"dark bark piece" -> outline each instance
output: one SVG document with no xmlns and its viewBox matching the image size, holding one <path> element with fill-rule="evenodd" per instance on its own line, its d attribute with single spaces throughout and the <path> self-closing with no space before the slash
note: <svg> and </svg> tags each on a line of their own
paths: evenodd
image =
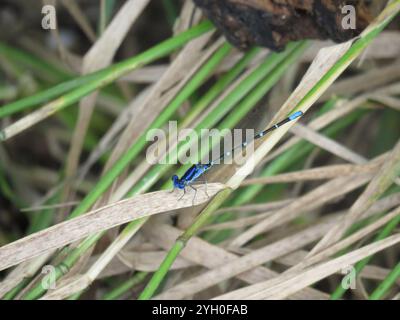
<svg viewBox="0 0 400 320">
<path fill-rule="evenodd" d="M 360 34 L 363 29 L 370 23 L 373 18 L 372 2 L 368 0 L 193 0 L 225 35 L 229 42 L 242 50 L 254 45 L 265 47 L 278 51 L 283 49 L 288 42 L 304 39 L 331 39 L 337 42 L 346 41 Z M 345 16 L 342 12 L 343 5 L 352 5 L 356 8 L 357 16 L 357 28 L 345 30 L 342 26 L 342 21 Z"/>
</svg>

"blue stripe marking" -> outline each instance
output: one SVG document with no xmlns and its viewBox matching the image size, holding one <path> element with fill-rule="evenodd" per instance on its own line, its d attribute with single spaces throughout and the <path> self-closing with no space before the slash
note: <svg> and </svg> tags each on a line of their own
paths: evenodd
<svg viewBox="0 0 400 320">
<path fill-rule="evenodd" d="M 303 114 L 303 112 L 302 111 L 298 111 L 289 116 L 289 120 L 291 121 L 296 119 L 302 116 Z"/>
</svg>

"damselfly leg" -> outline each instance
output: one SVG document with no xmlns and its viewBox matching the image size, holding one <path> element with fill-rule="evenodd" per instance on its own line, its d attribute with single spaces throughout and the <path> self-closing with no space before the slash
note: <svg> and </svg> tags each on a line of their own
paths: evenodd
<svg viewBox="0 0 400 320">
<path fill-rule="evenodd" d="M 185 196 L 186 192 L 186 188 L 183 188 L 183 192 L 182 196 L 177 200 L 179 201 Z"/>
<path fill-rule="evenodd" d="M 194 205 L 194 203 L 197 193 L 197 189 L 195 188 L 191 185 L 188 186 L 195 191 L 195 193 L 192 200 L 192 205 Z"/>
<path fill-rule="evenodd" d="M 198 190 L 194 187 L 192 185 L 188 185 L 188 187 L 189 187 L 195 191 L 192 201 L 192 205 L 194 205 L 195 200 L 197 193 Z M 183 188 L 183 192 L 182 196 L 177 200 L 179 201 L 185 196 L 186 192 L 186 188 L 187 187 Z"/>
<path fill-rule="evenodd" d="M 208 193 L 208 185 L 207 181 L 204 177 L 202 178 L 197 180 L 198 183 L 194 183 L 194 185 L 195 185 L 199 184 L 197 185 L 204 184 L 205 186 L 205 193 L 208 198 L 210 198 L 210 195 Z"/>
</svg>

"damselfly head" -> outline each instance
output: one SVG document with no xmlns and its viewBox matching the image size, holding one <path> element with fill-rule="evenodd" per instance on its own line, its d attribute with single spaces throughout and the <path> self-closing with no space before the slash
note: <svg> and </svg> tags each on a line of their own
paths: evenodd
<svg viewBox="0 0 400 320">
<path fill-rule="evenodd" d="M 177 175 L 173 175 L 175 176 L 172 176 L 172 180 L 173 182 L 174 188 L 183 189 L 185 188 L 185 186 L 183 182 L 184 181 L 181 181 Z"/>
</svg>

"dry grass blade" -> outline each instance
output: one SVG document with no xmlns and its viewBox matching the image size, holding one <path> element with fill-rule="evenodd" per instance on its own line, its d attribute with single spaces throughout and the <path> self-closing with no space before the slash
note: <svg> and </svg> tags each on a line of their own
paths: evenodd
<svg viewBox="0 0 400 320">
<path fill-rule="evenodd" d="M 332 179 L 336 177 L 345 176 L 351 175 L 357 173 L 365 173 L 370 172 L 377 171 L 381 163 L 379 162 L 375 162 L 364 165 L 334 165 L 316 168 L 309 169 L 293 172 L 281 174 L 274 176 L 270 177 L 252 178 L 246 179 L 240 186 L 246 186 L 256 184 L 262 184 L 283 183 L 305 181 L 310 181 L 326 179 Z"/>
<path fill-rule="evenodd" d="M 251 211 L 258 212 L 268 211 L 276 209 L 279 209 L 288 204 L 295 199 L 289 198 L 284 200 L 274 201 L 258 204 L 252 204 L 240 206 L 229 207 L 225 207 L 220 209 L 215 212 L 216 215 L 221 214 L 227 212 L 247 212 Z"/>
<path fill-rule="evenodd" d="M 340 239 L 346 230 L 384 193 L 394 181 L 394 178 L 399 176 L 400 172 L 400 139 L 399 141 L 393 150 L 388 156 L 382 167 L 375 176 L 364 191 L 358 198 L 351 208 L 349 213 L 343 221 L 328 232 L 325 236 L 313 249 L 310 254 L 314 254 L 318 252 Z"/>
<path fill-rule="evenodd" d="M 99 275 L 97 279 L 126 273 L 135 270 L 149 272 L 154 272 L 158 267 L 166 253 L 165 251 L 146 251 L 123 250 L 115 257 Z M 173 263 L 172 269 L 176 270 L 182 269 L 196 265 L 192 262 L 181 257 L 180 257 Z M 96 260 L 97 262 L 99 255 L 95 255 L 90 258 L 87 268 L 82 271 L 87 271 Z"/>
<path fill-rule="evenodd" d="M 353 111 L 368 100 L 368 96 L 362 96 L 349 101 L 339 101 L 334 109 L 326 113 L 311 121 L 308 125 L 309 128 L 315 131 L 319 130 L 325 127 Z M 294 136 L 282 145 L 277 148 L 272 152 L 261 162 L 260 166 L 261 166 L 268 162 L 292 147 L 298 142 L 302 140 L 300 137 Z"/>
<path fill-rule="evenodd" d="M 148 87 L 136 96 L 136 98 L 131 101 L 119 115 L 107 132 L 103 136 L 97 145 L 86 160 L 81 166 L 79 170 L 79 176 L 78 180 L 81 181 L 86 175 L 90 169 L 106 151 L 110 151 L 115 144 L 118 136 L 132 118 L 139 116 L 140 112 L 140 107 L 147 98 L 151 91 L 152 87 Z"/>
<path fill-rule="evenodd" d="M 298 270 L 319 262 L 339 252 L 357 241 L 361 239 L 370 233 L 375 231 L 390 222 L 393 218 L 397 217 L 400 213 L 400 208 L 397 208 L 383 217 L 374 222 L 341 241 L 315 254 L 308 258 L 306 257 L 297 265 L 293 268 L 286 272 L 298 272 Z"/>
<path fill-rule="evenodd" d="M 143 252 L 139 251 L 133 251 L 121 250 L 118 255 L 118 260 L 122 262 L 125 266 L 129 267 L 129 270 L 134 270 L 152 272 L 156 271 L 159 265 L 164 257 L 166 253 L 165 251 L 147 251 Z M 172 267 L 174 269 L 182 269 L 196 265 L 192 262 L 182 258 L 178 258 L 174 263 Z"/>
<path fill-rule="evenodd" d="M 126 1 L 102 35 L 95 43 L 83 59 L 82 74 L 88 74 L 106 67 L 111 63 L 115 54 L 126 36 L 132 25 L 140 15 L 150 1 L 148 0 L 131 0 Z M 81 100 L 79 106 L 79 114 L 75 130 L 74 130 L 71 144 L 66 164 L 66 176 L 67 180 L 75 175 L 82 149 L 84 139 L 90 122 L 97 98 L 97 91 Z M 66 196 L 69 191 L 67 187 L 64 191 Z"/>
<path fill-rule="evenodd" d="M 386 95 L 383 94 L 379 95 L 380 94 L 373 96 L 374 101 L 378 102 L 393 109 L 397 111 L 400 111 L 400 99 Z"/>
<path fill-rule="evenodd" d="M 1 283 L 0 281 L 0 298 L 1 298 L 14 287 L 23 279 L 32 277 L 36 274 L 37 270 L 41 268 L 48 258 L 48 255 L 45 255 L 31 261 L 23 262 L 13 269 Z"/>
<path fill-rule="evenodd" d="M 400 242 L 400 235 L 394 235 L 384 240 L 368 245 L 337 258 L 308 269 L 295 275 L 282 275 L 277 277 L 272 280 L 247 287 L 219 296 L 215 299 L 229 300 L 248 299 L 283 299 L 304 288 L 360 260 L 382 250 L 383 250 Z"/>
<path fill-rule="evenodd" d="M 74 18 L 77 23 L 85 34 L 92 42 L 96 42 L 96 35 L 92 27 L 91 26 L 89 21 L 79 6 L 79 4 L 74 0 L 73 1 L 67 0 L 61 0 L 62 5 L 67 8 L 69 12 Z"/>
<path fill-rule="evenodd" d="M 365 53 L 364 59 L 390 59 L 397 58 L 400 51 L 400 37 L 397 31 L 387 30 L 381 33 L 371 44 L 368 49 Z M 306 52 L 303 58 L 305 62 L 306 61 L 312 61 L 317 53 L 320 49 L 331 45 L 333 41 L 316 41 Z"/>
<path fill-rule="evenodd" d="M 161 262 L 165 253 L 160 251 L 158 252 L 120 252 L 118 258 L 120 260 L 113 260 L 109 265 L 97 278 L 97 279 L 110 276 L 115 275 L 133 270 L 152 272 L 156 270 Z M 40 299 L 47 300 L 54 300 L 65 299 L 78 292 L 81 291 L 90 286 L 94 279 L 92 278 L 87 274 L 78 275 L 66 278 L 60 282 L 57 289 L 51 291 Z M 177 270 L 195 265 L 194 263 L 180 258 L 175 261 L 172 269 Z M 124 257 L 121 259 L 121 253 Z M 123 260 L 123 263 L 119 261 Z"/>
<path fill-rule="evenodd" d="M 155 297 L 155 299 L 182 299 L 230 278 L 252 268 L 285 255 L 292 250 L 296 250 L 321 237 L 337 223 L 343 219 L 344 214 L 338 214 L 334 215 L 329 215 L 329 219 L 309 228 L 298 232 L 293 235 L 260 248 L 229 263 L 213 269 L 187 281 L 183 282 L 176 286 Z M 328 257 L 381 227 L 399 214 L 400 210 L 399 208 L 343 241 L 340 245 L 330 248 L 329 252 L 324 252 L 323 256 L 313 262 L 319 262 L 324 257 Z M 368 212 L 367 216 L 376 213 L 376 207 L 375 210 Z"/>
<path fill-rule="evenodd" d="M 354 76 L 344 80 L 339 81 L 335 84 L 333 84 L 321 98 L 323 100 L 327 99 L 333 95 L 343 96 L 360 92 L 364 92 L 368 93 L 368 90 L 381 87 L 394 81 L 400 79 L 400 63 L 395 63 L 387 67 L 374 69 L 372 71 L 363 73 L 360 75 Z"/>
<path fill-rule="evenodd" d="M 104 170 L 107 170 L 135 140 L 139 137 L 161 112 L 164 108 L 182 88 L 208 58 L 218 47 L 222 43 L 217 43 L 207 50 L 203 51 L 213 32 L 207 34 L 195 39 L 185 46 L 182 50 L 170 65 L 167 71 L 163 74 L 161 79 L 156 83 L 144 100 L 141 105 L 137 107 L 137 117 L 133 117 L 127 125 L 124 131 L 121 135 Z"/>
<path fill-rule="evenodd" d="M 361 279 L 362 278 L 376 280 L 383 280 L 389 274 L 390 270 L 380 267 L 373 265 L 367 265 L 362 271 L 359 275 Z M 297 265 L 298 261 L 302 260 L 308 255 L 308 251 L 304 250 L 300 250 L 281 258 L 277 259 L 276 262 L 288 267 L 292 267 Z M 338 274 L 344 275 L 343 274 L 340 269 L 340 271 L 336 273 Z M 400 285 L 400 279 L 396 282 Z"/>
<path fill-rule="evenodd" d="M 148 4 L 150 0 L 127 0 L 124 4 L 101 36 L 96 42 L 85 56 L 84 59 L 83 72 L 88 73 L 102 68 L 110 64 L 115 54 L 123 40 L 126 36 L 132 25 L 139 17 Z"/>
<path fill-rule="evenodd" d="M 219 267 L 237 259 L 238 256 L 218 246 L 213 245 L 197 237 L 193 237 L 187 244 L 186 248 L 181 252 L 181 256 L 200 265 L 202 265 L 210 269 Z M 157 223 L 146 224 L 144 229 L 150 240 L 162 248 L 169 250 L 171 246 L 182 231 L 171 226 Z M 253 284 L 278 276 L 279 274 L 263 266 L 257 266 L 257 267 L 237 275 L 238 278 L 248 283 Z M 327 299 L 328 296 L 320 291 L 310 288 L 306 288 L 292 297 L 295 299 Z"/>
<path fill-rule="evenodd" d="M 168 65 L 157 65 L 155 66 L 150 66 L 144 67 L 139 70 L 136 70 L 130 73 L 120 79 L 119 82 L 123 82 L 124 81 L 136 83 L 149 84 L 157 82 L 162 76 L 166 71 L 168 69 Z"/>
<path fill-rule="evenodd" d="M 153 298 L 155 299 L 182 299 L 221 282 L 239 274 L 263 264 L 276 258 L 282 256 L 299 249 L 323 236 L 333 225 L 333 218 L 288 237 L 258 249 L 248 254 L 220 266 L 204 273 L 192 279 L 185 281 Z"/>
<path fill-rule="evenodd" d="M 365 164 L 368 160 L 353 151 L 339 143 L 313 130 L 306 126 L 300 124 L 296 124 L 291 131 L 298 136 L 331 153 L 339 157 L 352 163 L 359 164 Z"/>
<path fill-rule="evenodd" d="M 0 270 L 4 269 L 50 251 L 71 243 L 87 236 L 128 222 L 137 219 L 148 216 L 201 204 L 210 200 L 205 191 L 205 186 L 199 186 L 196 198 L 188 194 L 179 201 L 181 194 L 177 192 L 161 191 L 141 195 L 109 205 L 76 218 L 56 225 L 7 245 L 0 248 Z M 213 196 L 224 188 L 222 184 L 209 184 L 207 190 L 208 196 Z"/>
<path fill-rule="evenodd" d="M 354 190 L 368 182 L 372 177 L 372 173 L 355 175 L 347 177 L 340 177 L 332 180 L 313 190 L 299 198 L 288 206 L 279 210 L 275 213 L 256 225 L 247 230 L 234 239 L 231 243 L 231 247 L 240 247 L 256 236 L 279 225 L 281 225 L 297 217 L 303 213 L 316 208 L 342 195 Z"/>
<path fill-rule="evenodd" d="M 295 108 L 308 93 L 323 77 L 347 51 L 353 43 L 350 41 L 345 43 L 321 50 L 315 59 L 300 83 L 286 102 L 272 120 L 270 125 L 278 120 L 283 118 Z M 241 183 L 253 170 L 254 164 L 259 164 L 262 160 L 284 135 L 295 123 L 294 121 L 272 132 L 267 140 L 262 143 L 249 158 L 245 165 L 241 166 L 226 184 L 235 190 Z M 318 93 L 311 98 L 307 103 L 301 106 L 301 111 L 306 112 L 325 90 L 321 89 Z M 324 84 L 324 88 L 329 86 L 335 80 L 335 76 Z"/>
<path fill-rule="evenodd" d="M 316 131 L 321 129 L 353 111 L 360 106 L 365 103 L 370 99 L 373 100 L 376 95 L 387 94 L 394 95 L 398 95 L 400 92 L 400 83 L 395 83 L 395 84 L 382 88 L 376 90 L 372 92 L 362 94 L 351 100 L 347 101 L 342 100 L 337 103 L 337 107 L 330 111 L 322 115 L 309 123 L 308 127 Z M 260 165 L 262 165 L 281 154 L 301 140 L 299 137 L 293 137 L 281 146 L 274 151 L 270 153 Z"/>
<path fill-rule="evenodd" d="M 3 129 L 0 134 L 0 139 L 5 140 L 10 138 L 27 129 L 31 127 L 42 120 L 54 114 L 58 109 L 59 104 L 63 101 L 60 98 L 54 101 L 47 104 L 41 108 L 30 113 L 26 116 L 15 122 L 9 126 Z"/>
<path fill-rule="evenodd" d="M 40 299 L 41 300 L 59 300 L 64 299 L 70 296 L 74 293 L 79 292 L 85 289 L 90 283 L 90 279 L 84 276 L 83 276 L 78 275 L 67 278 L 66 278 L 58 285 L 61 287 L 53 291 L 51 291 Z M 62 285 L 64 281 L 65 285 Z"/>
</svg>

